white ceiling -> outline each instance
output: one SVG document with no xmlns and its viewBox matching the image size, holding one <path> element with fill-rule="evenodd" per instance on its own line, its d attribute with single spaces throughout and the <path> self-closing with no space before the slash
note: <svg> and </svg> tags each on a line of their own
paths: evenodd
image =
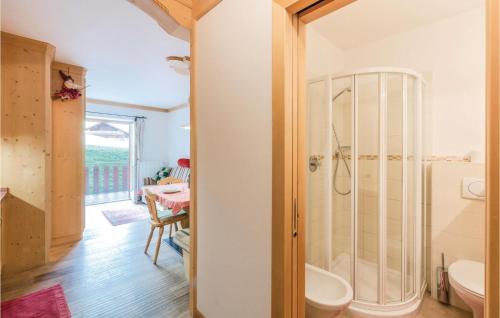
<svg viewBox="0 0 500 318">
<path fill-rule="evenodd" d="M 1 26 L 4 31 L 50 43 L 56 47 L 56 61 L 79 65 L 88 69 L 87 78 L 87 96 L 92 98 L 168 108 L 187 102 L 189 95 L 189 77 L 177 74 L 168 65 L 164 57 L 171 55 L 189 55 L 189 43 L 170 36 L 151 18 L 126 0 L 1 0 Z"/>
<path fill-rule="evenodd" d="M 422 25 L 427 24 L 465 12 L 484 5 L 485 0 L 359 0 L 310 24 L 315 29 L 340 49 L 348 49 L 359 46 L 368 42 L 379 40 L 394 34 L 404 32 Z"/>
</svg>

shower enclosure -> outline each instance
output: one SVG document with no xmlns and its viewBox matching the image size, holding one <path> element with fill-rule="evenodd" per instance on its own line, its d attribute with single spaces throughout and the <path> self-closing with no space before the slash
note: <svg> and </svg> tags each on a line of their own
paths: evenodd
<svg viewBox="0 0 500 318">
<path fill-rule="evenodd" d="M 400 311 L 402 315 L 417 309 L 425 286 L 425 223 L 422 206 L 422 156 L 421 119 L 423 83 L 421 76 L 411 70 L 388 68 L 376 68 L 334 77 L 328 76 L 308 82 L 307 127 L 308 159 L 306 259 L 308 263 L 320 267 L 340 276 L 349 282 L 353 288 L 354 298 L 350 310 L 353 315 L 362 317 L 388 311 Z"/>
</svg>

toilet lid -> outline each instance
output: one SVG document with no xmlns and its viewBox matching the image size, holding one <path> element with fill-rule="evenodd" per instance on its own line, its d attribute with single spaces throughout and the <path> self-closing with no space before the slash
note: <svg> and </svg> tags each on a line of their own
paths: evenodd
<svg viewBox="0 0 500 318">
<path fill-rule="evenodd" d="M 467 260 L 459 260 L 450 265 L 448 271 L 451 278 L 457 283 L 463 287 L 479 295 L 484 295 L 485 284 L 484 280 L 484 264 L 478 262 Z"/>
</svg>

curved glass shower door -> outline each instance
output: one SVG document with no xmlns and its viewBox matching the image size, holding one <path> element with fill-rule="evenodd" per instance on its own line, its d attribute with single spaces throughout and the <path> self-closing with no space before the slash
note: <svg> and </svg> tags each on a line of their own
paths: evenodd
<svg viewBox="0 0 500 318">
<path fill-rule="evenodd" d="M 378 200 L 380 189 L 379 179 L 380 173 L 380 147 L 379 138 L 380 130 L 379 115 L 380 111 L 379 98 L 379 74 L 368 74 L 366 75 L 355 75 L 355 118 L 356 134 L 354 144 L 355 164 L 354 168 L 356 201 L 354 212 L 355 216 L 356 248 L 354 298 L 367 302 L 377 302 L 379 286 L 379 222 L 380 208 Z"/>
<path fill-rule="evenodd" d="M 421 300 L 421 289 L 425 284 L 424 268 L 423 221 L 421 202 L 421 141 L 420 121 L 422 81 L 418 74 L 408 71 L 381 68 L 334 78 L 328 77 L 309 82 L 307 111 L 308 171 L 307 234 L 307 262 L 341 276 L 350 283 L 354 291 L 354 299 L 351 309 L 360 308 L 364 310 L 385 310 L 389 307 L 403 308 Z"/>
<path fill-rule="evenodd" d="M 330 97 L 329 89 L 330 83 L 329 78 L 324 78 L 310 82 L 308 92 L 308 103 L 307 120 L 309 136 L 308 140 L 309 162 L 308 189 L 307 193 L 308 197 L 308 211 L 307 226 L 316 230 L 306 232 L 306 258 L 308 263 L 324 269 L 329 269 L 329 258 L 330 260 L 329 248 L 331 244 L 330 220 L 332 207 L 331 206 L 331 166 L 328 161 L 331 156 L 330 148 L 331 140 L 331 133 L 330 123 L 328 119 L 331 115 L 331 109 L 329 101 Z"/>
<path fill-rule="evenodd" d="M 342 277 L 352 284 L 354 280 L 352 268 L 353 243 L 352 232 L 353 217 L 352 212 L 353 201 L 352 176 L 352 149 L 354 133 L 353 132 L 353 107 L 354 99 L 353 76 L 348 76 L 333 80 L 331 89 L 332 95 L 332 113 L 330 118 L 331 122 L 330 128 L 333 136 L 331 145 L 332 157 L 332 208 L 329 213 L 332 215 L 331 232 L 332 230 L 331 247 L 330 271 Z"/>
</svg>

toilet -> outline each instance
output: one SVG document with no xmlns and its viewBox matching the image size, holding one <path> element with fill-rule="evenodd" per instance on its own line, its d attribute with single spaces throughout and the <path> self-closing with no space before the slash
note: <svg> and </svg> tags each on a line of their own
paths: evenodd
<svg viewBox="0 0 500 318">
<path fill-rule="evenodd" d="M 349 283 L 339 276 L 306 263 L 305 282 L 306 288 L 305 292 L 306 296 L 306 318 L 331 318 L 339 316 L 342 312 L 348 308 L 353 298 L 353 292 Z"/>
<path fill-rule="evenodd" d="M 485 288 L 484 283 L 484 264 L 478 262 L 467 260 L 460 260 L 451 264 L 448 269 L 449 279 L 451 285 L 462 300 L 469 306 L 470 306 L 473 312 L 474 318 L 483 318 L 484 314 L 484 292 Z"/>
</svg>

